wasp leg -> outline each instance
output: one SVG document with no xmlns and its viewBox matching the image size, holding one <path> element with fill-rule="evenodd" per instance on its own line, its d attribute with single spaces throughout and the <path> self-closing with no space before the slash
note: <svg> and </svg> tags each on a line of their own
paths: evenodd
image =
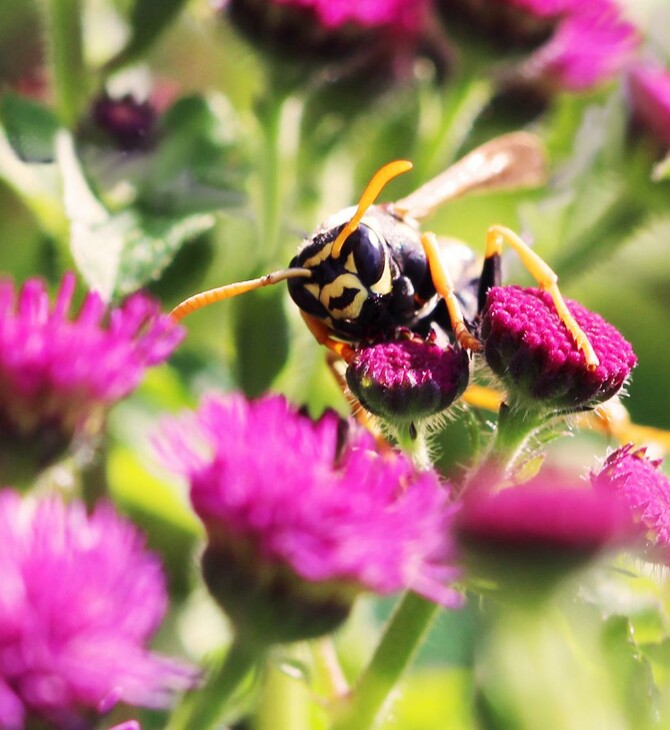
<svg viewBox="0 0 670 730">
<path fill-rule="evenodd" d="M 311 333 L 319 344 L 323 345 L 333 352 L 347 363 L 351 362 L 355 354 L 355 349 L 346 343 L 336 340 L 331 335 L 331 330 L 323 322 L 301 310 L 300 313 Z"/>
<path fill-rule="evenodd" d="M 428 263 L 432 280 L 436 290 L 443 298 L 447 307 L 454 335 L 462 348 L 477 352 L 482 350 L 482 343 L 469 332 L 465 323 L 460 304 L 455 294 L 453 282 L 449 273 L 440 256 L 439 245 L 435 234 L 429 232 L 421 234 L 421 241 Z"/>
<path fill-rule="evenodd" d="M 476 384 L 469 384 L 466 390 L 462 396 L 462 400 L 468 404 L 477 408 L 497 412 L 501 404 L 504 400 L 503 394 L 497 390 Z"/>
<path fill-rule="evenodd" d="M 580 350 L 584 353 L 587 364 L 590 369 L 595 369 L 599 364 L 599 360 L 588 338 L 570 312 L 560 291 L 557 284 L 558 279 L 557 275 L 540 256 L 533 251 L 517 234 L 505 227 L 497 225 L 489 228 L 486 237 L 486 259 L 500 256 L 504 242 L 512 247 L 519 256 L 522 262 L 529 272 L 535 279 L 541 289 L 547 291 L 551 296 L 558 314 L 572 336 Z"/>
</svg>

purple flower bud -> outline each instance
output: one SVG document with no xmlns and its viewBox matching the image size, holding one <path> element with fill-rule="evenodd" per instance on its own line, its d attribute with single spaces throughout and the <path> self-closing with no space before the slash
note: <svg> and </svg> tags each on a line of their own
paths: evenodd
<svg viewBox="0 0 670 730">
<path fill-rule="evenodd" d="M 617 394 L 623 387 L 637 361 L 631 346 L 615 328 L 598 315 L 571 301 L 567 301 L 568 308 L 589 339 L 601 364 L 591 370 L 568 330 L 557 314 L 550 295 L 538 289 L 512 286 L 491 288 L 481 318 L 481 337 L 484 343 L 487 363 L 508 389 L 508 402 L 532 410 L 542 409 L 562 411 L 573 411 L 591 408 Z"/>
<path fill-rule="evenodd" d="M 208 533 L 208 545 L 202 563 L 207 586 L 241 633 L 266 643 L 295 640 L 330 632 L 346 617 L 354 597 L 364 589 L 384 594 L 410 588 L 449 607 L 459 604 L 459 597 L 447 584 L 455 575 L 449 528 L 453 511 L 447 490 L 432 471 L 417 473 L 402 453 L 377 451 L 371 435 L 355 429 L 342 444 L 342 421 L 331 412 L 315 422 L 291 408 L 282 397 L 269 396 L 250 403 L 240 396 L 210 397 L 203 402 L 198 412 L 170 424 L 159 447 L 167 464 L 190 479 L 192 502 Z"/>
<path fill-rule="evenodd" d="M 0 727 L 15 730 L 41 725 L 62 729 L 88 727 L 92 717 L 109 711 L 117 702 L 156 708 L 169 706 L 174 691 L 189 688 L 194 678 L 192 669 L 149 651 L 147 645 L 167 610 L 167 596 L 163 572 L 157 558 L 145 549 L 144 539 L 133 525 L 117 516 L 109 504 L 100 505 L 89 516 L 83 503 L 64 505 L 59 499 L 23 500 L 10 489 L 0 490 L 0 632 Z"/>
<path fill-rule="evenodd" d="M 149 100 L 139 101 L 130 93 L 116 99 L 104 93 L 94 102 L 91 113 L 94 121 L 98 128 L 111 138 L 122 151 L 135 151 L 145 149 L 153 143 L 157 127 L 157 111 Z"/>
<path fill-rule="evenodd" d="M 352 392 L 367 410 L 391 422 L 413 422 L 438 414 L 450 406 L 465 390 L 469 376 L 469 361 L 466 351 L 450 347 L 444 348 L 413 338 L 382 343 L 358 349 L 346 372 L 347 382 Z"/>
<path fill-rule="evenodd" d="M 632 520 L 646 534 L 649 547 L 661 556 L 662 561 L 667 563 L 670 559 L 670 479 L 660 470 L 661 461 L 648 458 L 645 448 L 636 448 L 631 443 L 618 449 L 608 456 L 599 472 L 592 473 L 591 477 L 594 488 L 602 493 L 617 496 L 625 506 Z"/>
</svg>

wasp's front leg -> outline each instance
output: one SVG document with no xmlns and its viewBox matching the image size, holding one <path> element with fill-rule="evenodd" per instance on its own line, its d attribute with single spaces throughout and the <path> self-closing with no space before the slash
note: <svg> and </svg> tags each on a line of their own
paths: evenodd
<svg viewBox="0 0 670 730">
<path fill-rule="evenodd" d="M 447 308 L 455 338 L 462 348 L 476 353 L 483 349 L 481 342 L 470 333 L 465 323 L 460 304 L 456 296 L 453 282 L 446 266 L 441 258 L 439 244 L 435 235 L 429 231 L 421 235 L 421 241 L 428 263 L 432 280 L 436 290 L 444 299 Z"/>
<path fill-rule="evenodd" d="M 584 354 L 588 368 L 595 369 L 599 364 L 599 360 L 587 336 L 571 314 L 557 285 L 558 276 L 541 257 L 530 248 L 516 233 L 505 227 L 497 225 L 488 229 L 486 239 L 486 261 L 501 255 L 502 247 L 504 242 L 513 248 L 530 274 L 534 277 L 541 289 L 547 291 L 551 296 L 558 315 L 569 331 L 578 347 Z"/>
<path fill-rule="evenodd" d="M 325 346 L 348 364 L 351 362 L 355 354 L 354 348 L 350 345 L 333 338 L 332 333 L 328 326 L 315 317 L 308 314 L 302 310 L 299 311 L 301 315 L 311 333 L 319 344 Z"/>
</svg>

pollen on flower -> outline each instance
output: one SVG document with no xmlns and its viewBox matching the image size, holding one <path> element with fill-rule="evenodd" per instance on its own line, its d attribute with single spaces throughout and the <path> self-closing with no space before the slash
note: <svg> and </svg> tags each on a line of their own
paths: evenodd
<svg viewBox="0 0 670 730">
<path fill-rule="evenodd" d="M 346 373 L 347 381 L 353 393 L 368 411 L 392 421 L 397 419 L 412 421 L 432 416 L 446 409 L 466 388 L 469 376 L 469 363 L 467 353 L 463 350 L 452 347 L 444 348 L 418 339 L 401 339 L 359 348 Z"/>
<path fill-rule="evenodd" d="M 614 396 L 622 389 L 637 361 L 631 346 L 616 329 L 601 317 L 575 302 L 567 301 L 568 308 L 592 344 L 601 364 L 595 369 L 588 368 L 585 358 L 556 312 L 551 296 L 546 292 L 534 288 L 496 287 L 489 292 L 481 322 L 481 337 L 485 344 L 485 357 L 493 372 L 500 377 L 509 390 L 509 397 L 528 408 L 550 407 L 560 410 L 589 408 Z"/>
<path fill-rule="evenodd" d="M 158 559 L 144 548 L 144 540 L 134 526 L 117 516 L 111 506 L 103 503 L 89 516 L 83 504 L 75 503 L 66 506 L 59 499 L 23 500 L 13 490 L 0 490 L 0 582 L 3 586 L 0 610 L 3 649 L 0 653 L 0 727 L 14 729 L 37 726 L 41 722 L 55 728 L 87 727 L 91 717 L 110 710 L 116 702 L 158 708 L 168 706 L 175 690 L 186 689 L 195 679 L 191 668 L 149 651 L 147 645 L 166 612 L 167 600 L 165 581 Z"/>
<path fill-rule="evenodd" d="M 282 397 L 270 396 L 249 403 L 240 395 L 206 398 L 196 413 L 167 425 L 159 448 L 168 465 L 186 475 L 190 482 L 192 503 L 208 532 L 209 543 L 204 560 L 205 577 L 212 592 L 235 623 L 255 632 L 272 631 L 269 641 L 317 634 L 323 630 L 323 615 L 332 615 L 335 624 L 345 617 L 354 595 L 364 590 L 388 594 L 408 587 L 446 605 L 458 605 L 459 597 L 447 583 L 455 576 L 449 527 L 453 511 L 447 489 L 433 472 L 417 472 L 401 453 L 378 453 L 371 435 L 354 429 L 342 442 L 342 421 L 331 412 L 315 422 L 291 408 Z M 302 624 L 287 626 L 288 621 L 298 621 Z M 263 600 L 263 590 L 272 593 Z"/>
</svg>

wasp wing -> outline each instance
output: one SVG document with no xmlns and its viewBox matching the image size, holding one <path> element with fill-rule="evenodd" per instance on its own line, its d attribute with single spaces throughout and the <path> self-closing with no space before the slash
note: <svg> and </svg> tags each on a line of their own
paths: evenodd
<svg viewBox="0 0 670 730">
<path fill-rule="evenodd" d="M 538 186 L 546 180 L 546 159 L 542 143 L 537 136 L 526 132 L 514 132 L 494 139 L 475 149 L 439 175 L 409 195 L 389 205 L 389 210 L 399 217 L 419 220 L 428 216 L 444 203 L 472 192 Z"/>
</svg>

